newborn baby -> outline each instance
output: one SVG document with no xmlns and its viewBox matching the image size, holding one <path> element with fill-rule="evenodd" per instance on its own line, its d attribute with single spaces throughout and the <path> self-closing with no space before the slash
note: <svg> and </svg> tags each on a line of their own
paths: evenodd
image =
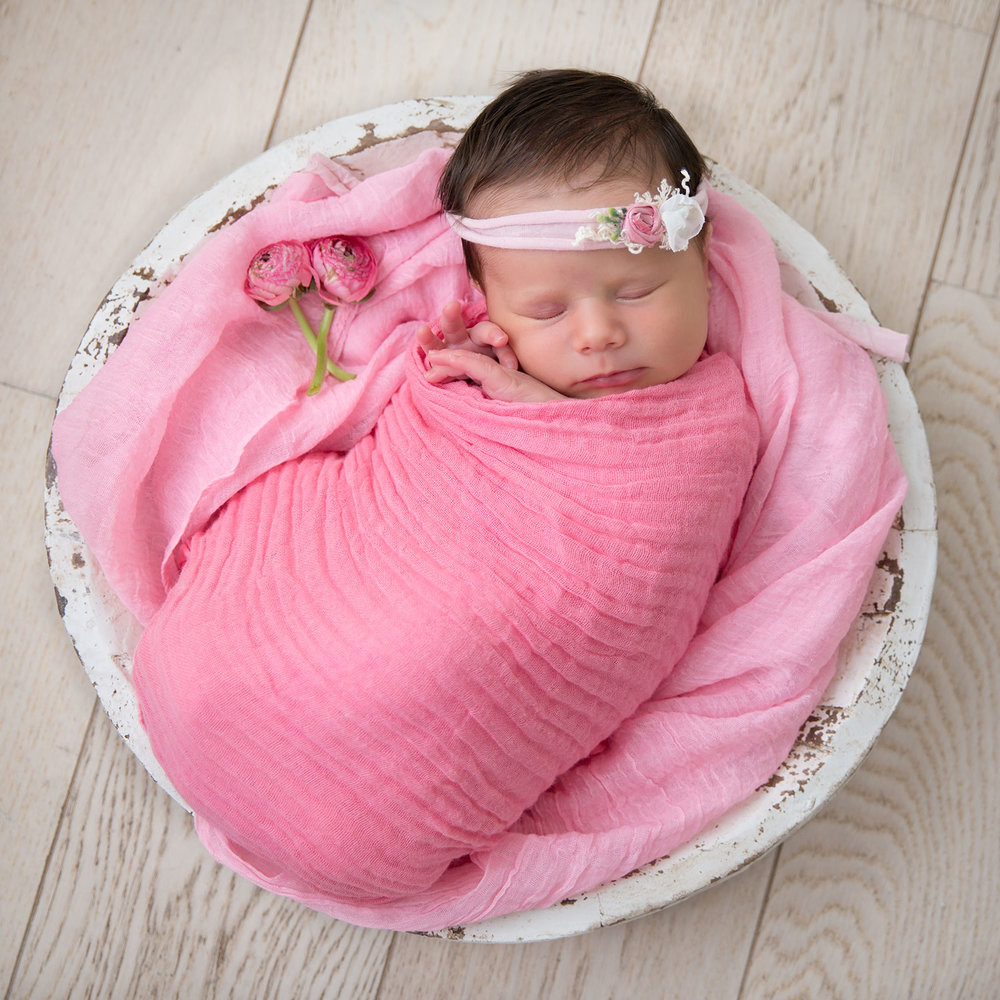
<svg viewBox="0 0 1000 1000">
<path fill-rule="evenodd" d="M 345 453 L 311 453 L 270 470 L 233 496 L 193 538 L 178 580 L 144 633 L 135 657 L 135 680 L 145 727 L 165 771 L 196 815 L 199 833 L 214 854 L 256 881 L 333 913 L 416 906 L 484 879 L 485 856 L 513 831 L 530 829 L 532 806 L 562 777 L 604 745 L 665 679 L 695 634 L 709 592 L 724 565 L 757 453 L 758 427 L 739 369 L 726 354 L 707 354 L 709 288 L 701 158 L 674 120 L 633 84 L 613 77 L 557 75 L 548 81 L 530 75 L 495 101 L 461 142 L 440 182 L 445 206 L 464 241 L 471 278 L 484 294 L 488 320 L 446 303 L 438 332 L 421 326 L 402 382 L 370 432 Z M 551 87 L 574 95 L 595 143 L 585 150 L 581 128 L 547 129 L 520 104 Z M 562 97 L 545 106 L 561 120 L 573 111 Z"/>
<path fill-rule="evenodd" d="M 491 398 L 520 402 L 595 397 L 667 383 L 687 372 L 702 354 L 707 339 L 709 290 L 707 251 L 710 229 L 704 218 L 705 197 L 692 197 L 705 171 L 703 159 L 675 119 L 635 86 L 601 75 L 534 73 L 509 89 L 469 128 L 444 173 L 439 190 L 443 204 L 464 241 L 471 279 L 484 294 L 489 318 L 467 330 L 456 302 L 443 311 L 438 336 L 425 324 L 417 338 L 429 360 L 427 379 L 470 378 Z M 586 110 L 591 139 L 552 120 L 573 114 L 566 101 Z M 623 147 L 607 120 L 630 112 L 632 135 Z"/>
</svg>

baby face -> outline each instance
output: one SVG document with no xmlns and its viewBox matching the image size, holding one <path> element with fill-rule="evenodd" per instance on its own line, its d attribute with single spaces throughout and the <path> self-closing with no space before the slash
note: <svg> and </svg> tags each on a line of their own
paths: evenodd
<svg viewBox="0 0 1000 1000">
<path fill-rule="evenodd" d="M 707 259 L 694 241 L 681 253 L 650 247 L 635 255 L 620 247 L 597 250 L 518 250 L 478 247 L 489 318 L 506 332 L 523 371 L 566 396 L 591 398 L 667 383 L 685 373 L 699 358 L 707 338 L 709 287 Z M 556 209 L 582 209 L 631 204 L 636 193 L 655 187 L 646 177 L 605 180 L 583 190 L 563 186 L 540 193 L 537 186 L 514 186 L 485 192 L 468 214 L 483 217 Z"/>
</svg>

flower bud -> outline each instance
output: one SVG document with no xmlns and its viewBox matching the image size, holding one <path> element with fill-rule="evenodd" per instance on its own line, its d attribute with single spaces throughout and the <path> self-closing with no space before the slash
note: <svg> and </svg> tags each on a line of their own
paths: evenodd
<svg viewBox="0 0 1000 1000">
<path fill-rule="evenodd" d="M 307 243 L 313 271 L 317 280 L 317 288 L 322 299 L 331 305 L 359 302 L 368 296 L 374 287 L 377 275 L 377 261 L 368 243 L 359 237 L 331 236 Z"/>
<path fill-rule="evenodd" d="M 308 286 L 314 277 L 309 265 L 309 255 L 303 243 L 296 241 L 281 241 L 267 246 L 260 250 L 253 259 L 248 269 L 245 285 L 245 292 L 264 305 L 272 307 L 282 305 L 302 286 Z"/>
</svg>

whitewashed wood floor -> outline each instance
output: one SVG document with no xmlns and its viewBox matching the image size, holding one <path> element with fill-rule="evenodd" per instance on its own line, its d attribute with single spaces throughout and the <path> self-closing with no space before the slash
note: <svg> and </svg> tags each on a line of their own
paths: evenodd
<svg viewBox="0 0 1000 1000">
<path fill-rule="evenodd" d="M 997 43 L 998 0 L 617 0 L 521 0 L 469 3 L 458 0 L 242 0 L 8 0 L 0 5 L 3 323 L 0 327 L 2 700 L 0 704 L 0 990 L 9 998 L 310 997 L 393 998 L 720 998 L 918 998 L 984 1000 L 1000 997 L 1000 572 L 998 410 L 1000 382 L 1000 47 Z M 277 141 L 332 118 L 410 97 L 494 92 L 515 69 L 571 64 L 614 71 L 647 82 L 686 124 L 703 150 L 749 180 L 816 234 L 851 274 L 884 323 L 914 335 L 909 374 L 926 424 L 939 494 L 941 559 L 926 643 L 901 704 L 864 766 L 816 819 L 745 873 L 669 910 L 576 939 L 533 945 L 475 945 L 352 928 L 256 890 L 213 864 L 201 850 L 182 811 L 154 786 L 115 734 L 94 696 L 58 617 L 45 564 L 41 512 L 44 456 L 56 395 L 77 344 L 105 291 L 172 213 L 220 177 Z"/>
</svg>

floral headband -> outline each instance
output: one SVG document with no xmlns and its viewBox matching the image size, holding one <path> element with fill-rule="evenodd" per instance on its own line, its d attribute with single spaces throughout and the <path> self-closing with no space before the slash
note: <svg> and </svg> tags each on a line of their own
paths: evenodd
<svg viewBox="0 0 1000 1000">
<path fill-rule="evenodd" d="M 704 227 L 708 196 L 704 181 L 693 196 L 689 192 L 690 176 L 687 170 L 681 170 L 681 188 L 670 187 L 666 179 L 661 180 L 657 193 L 636 194 L 634 202 L 628 206 L 581 210 L 555 210 L 526 213 L 482 219 L 468 218 L 448 213 L 447 218 L 452 228 L 460 237 L 471 242 L 505 249 L 582 250 L 624 247 L 634 254 L 648 246 L 683 252 Z"/>
</svg>

